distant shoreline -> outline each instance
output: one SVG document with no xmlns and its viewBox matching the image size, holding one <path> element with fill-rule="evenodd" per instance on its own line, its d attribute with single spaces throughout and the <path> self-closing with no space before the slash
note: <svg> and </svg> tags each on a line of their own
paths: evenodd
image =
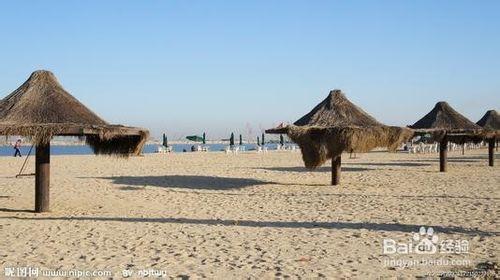
<svg viewBox="0 0 500 280">
<path fill-rule="evenodd" d="M 50 145 L 59 146 L 86 146 L 85 141 L 69 141 L 53 140 Z M 200 142 L 186 141 L 182 140 L 182 141 L 176 140 L 178 141 L 169 141 L 168 144 L 171 145 L 205 145 Z M 212 144 L 221 145 L 229 145 L 229 141 L 219 141 L 215 140 L 213 141 L 206 141 L 206 145 L 214 145 Z M 0 146 L 11 146 L 16 141 L 13 139 L 9 141 L 0 141 Z M 145 145 L 162 145 L 162 142 L 159 140 L 148 140 Z M 243 144 L 248 145 L 257 145 L 256 141 L 251 142 L 243 141 Z M 21 143 L 25 146 L 31 146 L 31 141 L 24 141 Z M 271 141 L 265 144 L 274 144 L 279 143 L 276 141 Z M 238 141 L 234 141 L 237 143 L 238 145 Z"/>
<path fill-rule="evenodd" d="M 91 147 L 82 143 L 62 143 L 57 141 L 51 143 L 51 155 L 83 155 L 94 154 L 94 153 Z M 191 152 L 191 148 L 201 144 L 191 143 L 169 143 L 169 146 L 172 147 L 174 153 Z M 227 142 L 217 143 L 212 143 L 208 142 L 205 146 L 208 146 L 208 152 L 213 152 L 224 151 L 229 146 Z M 149 142 L 143 148 L 143 154 L 152 154 L 157 153 L 162 144 L 155 142 Z M 13 149 L 11 145 L 0 145 L 0 156 L 12 156 L 13 153 Z M 254 143 L 243 143 L 244 148 L 239 151 L 248 151 L 255 150 L 258 146 Z M 21 155 L 27 155 L 31 149 L 32 145 L 28 143 L 24 143 L 21 147 Z M 277 145 L 270 143 L 266 145 L 269 150 L 275 150 Z"/>
</svg>

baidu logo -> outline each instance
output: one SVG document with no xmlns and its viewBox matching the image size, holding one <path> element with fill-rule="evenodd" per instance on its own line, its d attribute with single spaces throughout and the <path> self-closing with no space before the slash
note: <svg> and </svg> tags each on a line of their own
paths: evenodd
<svg viewBox="0 0 500 280">
<path fill-rule="evenodd" d="M 414 249 L 415 253 L 420 254 L 433 254 L 437 252 L 437 247 L 439 239 L 437 235 L 434 231 L 432 227 L 430 227 L 426 229 L 425 227 L 421 227 L 419 231 L 419 233 L 414 233 L 413 236 L 413 240 L 415 243 L 415 247 Z"/>
<path fill-rule="evenodd" d="M 432 227 L 427 228 L 422 226 L 418 232 L 413 233 L 407 242 L 399 242 L 393 239 L 383 239 L 383 253 L 388 255 L 395 254 L 429 254 L 442 253 L 455 254 L 468 253 L 469 249 L 469 242 L 466 240 L 440 239 Z"/>
</svg>

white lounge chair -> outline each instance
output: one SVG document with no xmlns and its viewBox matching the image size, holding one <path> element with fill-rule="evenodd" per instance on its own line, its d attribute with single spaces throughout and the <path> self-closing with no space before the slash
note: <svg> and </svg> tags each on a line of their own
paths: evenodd
<svg viewBox="0 0 500 280">
<path fill-rule="evenodd" d="M 239 146 L 234 146 L 232 149 L 233 154 L 237 154 L 239 151 Z"/>
</svg>

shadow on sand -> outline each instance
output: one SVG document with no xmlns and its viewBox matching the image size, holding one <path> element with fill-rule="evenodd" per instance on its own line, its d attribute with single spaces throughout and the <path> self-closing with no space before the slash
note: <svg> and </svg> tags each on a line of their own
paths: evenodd
<svg viewBox="0 0 500 280">
<path fill-rule="evenodd" d="M 407 162 L 395 161 L 393 162 L 368 162 L 352 163 L 348 163 L 349 165 L 353 165 L 372 166 L 385 166 L 404 167 L 414 167 L 425 166 L 429 166 L 432 164 L 413 162 Z"/>
<path fill-rule="evenodd" d="M 20 209 L 12 209 L 4 208 L 0 208 L 0 212 L 4 212 L 19 213 L 34 213 L 34 210 Z"/>
<path fill-rule="evenodd" d="M 448 163 L 478 163 L 482 162 L 480 160 L 468 159 L 460 159 L 452 158 L 448 157 L 447 159 Z M 439 163 L 439 157 L 438 157 L 434 159 L 417 159 L 413 161 L 417 162 L 428 162 Z"/>
<path fill-rule="evenodd" d="M 320 193 L 316 192 L 310 193 L 305 193 L 297 192 L 292 194 L 282 193 L 276 193 L 271 195 L 285 197 L 298 197 L 302 196 L 306 197 L 315 196 L 322 196 L 343 197 L 347 198 L 351 197 L 368 198 L 372 197 L 377 198 L 393 198 L 414 200 L 423 199 L 452 199 L 475 200 L 487 200 L 500 201 L 500 197 L 483 197 L 463 196 L 459 195 L 455 196 L 451 195 L 403 195 L 381 194 L 372 194 L 364 193 L 360 194 L 356 193 Z M 199 192 L 195 191 L 173 190 L 167 190 L 170 192 L 180 193 L 201 194 L 201 195 L 210 194 L 228 196 L 269 196 L 271 192 L 253 192 L 249 193 L 241 192 L 211 192 L 207 191 Z M 309 185 L 293 183 L 273 183 L 271 184 L 288 186 L 289 185 L 298 186 L 302 185 L 307 186 L 319 186 L 332 187 L 331 184 L 307 184 Z M 123 187 L 122 190 L 137 190 L 137 187 Z"/>
<path fill-rule="evenodd" d="M 480 197 L 462 196 L 440 195 L 402 195 L 380 194 L 367 194 L 345 193 L 325 193 L 320 196 L 327 196 L 350 197 L 377 197 L 384 198 L 391 197 L 389 198 L 411 199 L 411 200 L 418 199 L 459 199 L 482 200 L 493 200 L 500 201 L 500 198 L 494 197 Z M 301 194 L 296 194 L 299 195 Z"/>
<path fill-rule="evenodd" d="M 324 166 L 311 170 L 306 168 L 302 166 L 297 166 L 295 167 L 268 167 L 254 168 L 256 169 L 272 171 L 289 172 L 331 172 L 331 167 L 329 166 Z M 360 172 L 364 171 L 375 170 L 370 168 L 354 167 L 346 167 L 342 166 L 341 169 L 342 172 Z"/>
<path fill-rule="evenodd" d="M 496 197 L 483 197 L 463 196 L 441 195 L 402 195 L 380 194 L 367 194 L 345 193 L 299 193 L 290 194 L 278 193 L 273 195 L 284 197 L 298 197 L 323 196 L 342 197 L 347 198 L 352 197 L 367 198 L 371 197 L 378 198 L 393 198 L 414 200 L 429 199 L 450 199 L 473 200 L 500 201 L 500 198 Z M 249 193 L 241 192 L 222 192 L 218 191 L 216 192 L 204 191 L 202 192 L 194 191 L 174 190 L 172 189 L 167 192 L 180 193 L 197 194 L 204 195 L 209 194 L 213 195 L 230 196 L 269 196 L 270 192 L 253 192 Z M 303 184 L 287 183 L 274 183 L 272 184 L 288 186 L 289 185 L 298 186 Z M 141 189 L 138 187 L 122 187 L 121 190 L 136 190 Z M 306 186 L 320 186 L 331 187 L 331 184 L 310 184 Z"/>
<path fill-rule="evenodd" d="M 476 163 L 479 162 L 486 162 L 488 161 L 488 157 L 487 155 L 483 156 L 452 156 L 454 155 L 447 157 L 447 160 L 452 163 L 455 162 Z M 418 159 L 418 158 L 411 161 L 420 162 L 439 162 L 439 156 L 437 153 L 434 158 L 422 159 Z M 495 159 L 500 159 L 500 154 L 495 154 Z"/>
<path fill-rule="evenodd" d="M 130 190 L 138 187 L 151 186 L 156 187 L 193 189 L 206 190 L 221 190 L 238 189 L 258 185 L 272 184 L 269 182 L 254 179 L 221 177 L 211 176 L 201 176 L 179 175 L 169 175 L 167 176 L 127 176 L 105 177 L 99 177 L 99 179 L 103 179 L 112 180 L 112 183 L 120 185 L 126 185 L 123 189 Z"/>
<path fill-rule="evenodd" d="M 355 167 L 360 165 L 363 166 L 380 166 L 411 167 L 430 166 L 432 165 L 427 163 L 411 162 L 403 162 L 399 161 L 400 162 L 370 162 L 348 163 L 343 163 L 341 169 L 342 172 L 360 172 L 365 171 L 376 170 L 375 168 Z M 331 166 L 324 166 L 317 168 L 313 170 L 310 170 L 302 166 L 297 166 L 295 167 L 277 167 L 255 168 L 256 169 L 267 170 L 271 171 L 292 172 L 331 172 Z"/>
<path fill-rule="evenodd" d="M 407 232 L 417 232 L 422 225 L 407 224 L 387 223 L 357 222 L 330 222 L 286 221 L 262 221 L 240 220 L 204 219 L 182 218 L 145 218 L 123 217 L 88 217 L 5 217 L 0 219 L 12 219 L 42 221 L 87 221 L 144 223 L 184 224 L 211 226 L 234 226 L 260 228 L 288 228 L 292 229 L 303 228 L 310 229 L 315 228 L 340 230 L 344 229 L 359 230 L 364 229 L 372 231 Z M 423 225 L 427 227 L 431 226 L 439 233 L 476 235 L 485 236 L 498 236 L 499 232 L 492 232 L 476 229 L 453 226 Z"/>
</svg>

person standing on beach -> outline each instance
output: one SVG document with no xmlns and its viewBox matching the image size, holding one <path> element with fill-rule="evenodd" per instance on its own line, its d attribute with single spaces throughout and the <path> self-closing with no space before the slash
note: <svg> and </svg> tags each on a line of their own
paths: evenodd
<svg viewBox="0 0 500 280">
<path fill-rule="evenodd" d="M 14 157 L 18 157 L 16 156 L 22 157 L 20 150 L 21 146 L 21 139 L 18 139 L 14 145 L 14 151 L 15 149 Z"/>
</svg>

